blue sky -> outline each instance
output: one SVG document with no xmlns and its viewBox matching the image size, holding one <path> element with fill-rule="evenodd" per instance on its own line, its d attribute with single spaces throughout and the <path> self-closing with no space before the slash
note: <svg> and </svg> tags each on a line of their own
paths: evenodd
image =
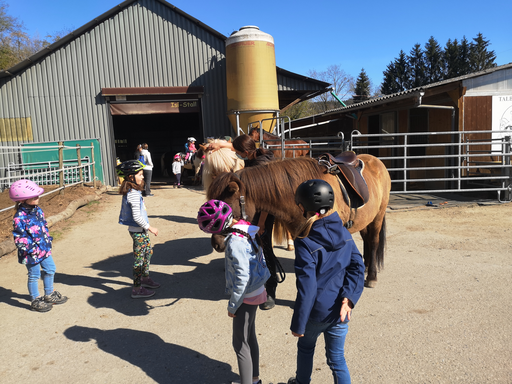
<svg viewBox="0 0 512 384">
<path fill-rule="evenodd" d="M 470 42 L 480 32 L 491 44 L 489 49 L 495 51 L 498 65 L 512 63 L 512 44 L 510 24 L 512 17 L 512 0 L 506 0 L 485 2 L 472 0 L 462 2 L 433 0 L 429 2 L 393 1 L 358 1 L 322 0 L 312 1 L 262 0 L 256 1 L 234 0 L 171 0 L 170 3 L 226 36 L 246 25 L 256 25 L 263 31 L 272 35 L 275 41 L 276 63 L 279 67 L 306 76 L 310 70 L 323 71 L 330 65 L 339 65 L 348 74 L 356 78 L 363 67 L 374 85 L 379 85 L 383 79 L 383 72 L 388 64 L 403 50 L 408 53 L 416 43 L 424 45 L 432 35 L 443 48 L 448 39 L 461 39 L 464 35 Z M 4 0 L 9 6 L 7 13 L 23 22 L 27 32 L 32 36 L 37 33 L 41 36 L 58 32 L 65 29 L 74 30 L 121 3 L 119 0 Z"/>
</svg>

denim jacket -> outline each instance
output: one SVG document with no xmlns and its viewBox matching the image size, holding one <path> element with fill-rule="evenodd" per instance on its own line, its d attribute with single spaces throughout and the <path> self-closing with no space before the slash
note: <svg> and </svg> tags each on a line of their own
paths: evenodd
<svg viewBox="0 0 512 384">
<path fill-rule="evenodd" d="M 49 234 L 47 223 L 43 212 L 39 206 L 29 207 L 21 205 L 15 214 L 13 220 L 13 231 L 14 241 L 18 251 L 18 261 L 22 264 L 34 265 L 39 263 L 44 259 L 51 256 L 52 238 Z"/>
<path fill-rule="evenodd" d="M 225 264 L 226 287 L 225 293 L 230 295 L 228 306 L 228 311 L 234 314 L 243 302 L 245 295 L 255 291 L 265 284 L 270 276 L 270 273 L 266 265 L 263 253 L 262 248 L 258 247 L 257 252 L 253 247 L 250 241 L 245 237 L 235 234 L 231 234 L 226 237 Z M 252 235 L 257 233 L 258 227 L 254 226 L 240 225 L 235 226 Z"/>
<path fill-rule="evenodd" d="M 140 227 L 144 228 L 144 226 L 134 220 L 134 217 L 131 204 L 129 204 L 128 199 L 128 194 L 137 193 L 140 200 L 140 216 L 144 221 L 147 227 L 149 225 L 149 221 L 144 203 L 141 192 L 133 189 L 123 196 L 122 201 L 120 214 L 119 219 L 119 224 L 121 224 L 133 227 Z"/>
</svg>

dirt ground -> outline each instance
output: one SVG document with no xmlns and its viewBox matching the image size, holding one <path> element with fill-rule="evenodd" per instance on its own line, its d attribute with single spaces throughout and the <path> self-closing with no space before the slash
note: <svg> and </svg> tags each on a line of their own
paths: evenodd
<svg viewBox="0 0 512 384">
<path fill-rule="evenodd" d="M 79 185 L 75 185 L 53 193 L 41 197 L 39 204 L 45 214 L 46 219 L 65 210 L 71 202 L 87 195 L 95 194 L 95 189 L 91 187 Z M 14 212 L 12 209 L 0 212 L 0 242 L 12 238 L 12 219 Z M 0 210 L 10 207 L 14 205 L 13 201 L 9 197 L 9 190 L 5 189 L 0 195 Z M 44 194 L 53 191 L 59 187 L 56 184 L 51 186 L 43 186 L 45 191 Z"/>
<path fill-rule="evenodd" d="M 162 284 L 154 297 L 144 300 L 131 300 L 131 240 L 125 228 L 117 224 L 121 197 L 113 192 L 104 193 L 99 202 L 82 207 L 73 217 L 51 229 L 61 231 L 53 246 L 57 269 L 55 287 L 70 300 L 46 313 L 30 312 L 25 268 L 18 264 L 14 253 L 1 258 L 0 309 L 3 327 L 0 371 L 1 383 L 82 383 L 227 383 L 236 379 L 238 370 L 231 344 L 231 322 L 226 312 L 227 298 L 224 294 L 223 255 L 212 251 L 208 237 L 197 228 L 195 217 L 198 208 L 204 201 L 204 191 L 192 188 L 173 189 L 170 185 L 156 183 L 153 188 L 154 197 L 145 198 L 151 223 L 160 229 L 159 237 L 153 237 L 154 253 L 151 276 Z M 512 268 L 512 204 L 479 205 L 469 202 L 433 200 L 433 207 L 426 207 L 425 197 L 392 199 L 387 216 L 388 237 L 386 259 L 376 289 L 366 289 L 354 311 L 346 343 L 346 356 L 353 383 L 512 383 L 512 297 L 509 284 Z M 287 274 L 286 280 L 277 287 L 277 307 L 269 311 L 258 311 L 257 323 L 262 383 L 285 383 L 295 370 L 296 340 L 289 331 L 295 292 L 293 254 L 277 246 L 276 252 Z M 332 383 L 332 376 L 325 362 L 323 340 L 318 339 L 312 383 Z M 362 244 L 357 234 L 355 238 L 360 248 Z"/>
</svg>

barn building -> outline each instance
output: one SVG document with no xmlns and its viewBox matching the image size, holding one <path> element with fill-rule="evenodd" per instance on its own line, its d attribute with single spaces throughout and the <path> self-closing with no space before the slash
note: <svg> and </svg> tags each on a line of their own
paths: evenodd
<svg viewBox="0 0 512 384">
<path fill-rule="evenodd" d="M 123 160 L 132 158 L 137 143 L 147 142 L 155 163 L 155 175 L 159 174 L 159 158 L 163 153 L 183 151 L 187 136 L 193 136 L 200 142 L 207 138 L 235 134 L 227 116 L 225 43 L 228 38 L 164 0 L 127 0 L 24 61 L 0 73 L 0 149 L 0 169 L 5 169 L 8 163 L 18 163 L 23 160 L 13 147 L 29 143 L 86 142 L 93 139 L 100 146 L 96 160 L 100 180 L 109 186 L 116 183 L 115 166 L 117 157 Z M 280 109 L 298 100 L 305 100 L 328 90 L 329 84 L 276 68 Z"/>
<path fill-rule="evenodd" d="M 485 178 L 488 186 L 493 184 L 492 176 L 496 177 L 493 183 L 502 186 L 494 189 L 508 189 L 512 183 L 510 167 L 510 147 L 503 149 L 503 138 L 512 136 L 512 63 L 482 71 L 358 103 L 292 122 L 292 126 L 301 136 L 332 135 L 342 132 L 347 140 L 351 140 L 355 145 L 360 144 L 354 135 L 354 131 L 361 133 L 365 143 L 356 152 L 368 152 L 383 159 L 388 169 L 401 169 L 391 173 L 392 179 L 403 179 L 406 172 L 409 179 L 422 181 L 410 183 L 409 187 L 419 190 L 430 189 L 453 189 L 453 179 Z M 403 186 L 395 183 L 395 191 Z M 311 128 L 299 130 L 302 125 Z M 497 177 L 508 177 L 508 181 L 501 179 Z M 405 136 L 408 141 L 404 144 Z"/>
</svg>

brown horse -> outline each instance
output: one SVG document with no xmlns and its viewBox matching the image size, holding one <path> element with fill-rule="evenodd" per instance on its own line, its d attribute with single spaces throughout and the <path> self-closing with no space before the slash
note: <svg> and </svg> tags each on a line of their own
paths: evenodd
<svg viewBox="0 0 512 384">
<path fill-rule="evenodd" d="M 284 157 L 289 158 L 293 158 L 303 156 L 307 156 L 309 152 L 309 145 L 305 141 L 297 139 L 285 139 L 284 144 L 285 152 Z M 266 131 L 263 131 L 263 141 L 268 140 L 268 149 L 272 150 L 276 158 L 282 158 L 281 142 L 281 138 L 279 136 L 271 134 Z M 259 142 L 260 138 L 260 128 L 252 128 L 248 134 L 254 141 Z"/>
<path fill-rule="evenodd" d="M 375 287 L 377 280 L 377 271 L 383 266 L 386 235 L 385 226 L 385 215 L 391 187 L 391 182 L 389 174 L 384 164 L 378 158 L 364 154 L 357 157 L 365 163 L 363 172 L 369 191 L 369 201 L 363 206 L 357 209 L 350 209 L 343 197 L 340 185 L 336 176 L 325 172 L 326 168 L 318 164 L 317 160 L 304 157 L 273 162 L 260 166 L 244 169 L 234 173 L 222 173 L 212 183 L 207 192 L 207 199 L 218 199 L 227 202 L 232 208 L 235 216 L 241 217 L 241 196 L 245 196 L 245 211 L 250 221 L 256 211 L 265 211 L 275 216 L 277 220 L 284 222 L 288 230 L 296 236 L 298 230 L 305 220 L 300 210 L 295 204 L 294 193 L 299 184 L 309 179 L 322 179 L 329 182 L 335 192 L 335 209 L 344 223 L 353 222 L 352 227 L 348 229 L 351 233 L 360 232 L 364 243 L 364 261 L 367 268 L 366 287 Z"/>
</svg>

